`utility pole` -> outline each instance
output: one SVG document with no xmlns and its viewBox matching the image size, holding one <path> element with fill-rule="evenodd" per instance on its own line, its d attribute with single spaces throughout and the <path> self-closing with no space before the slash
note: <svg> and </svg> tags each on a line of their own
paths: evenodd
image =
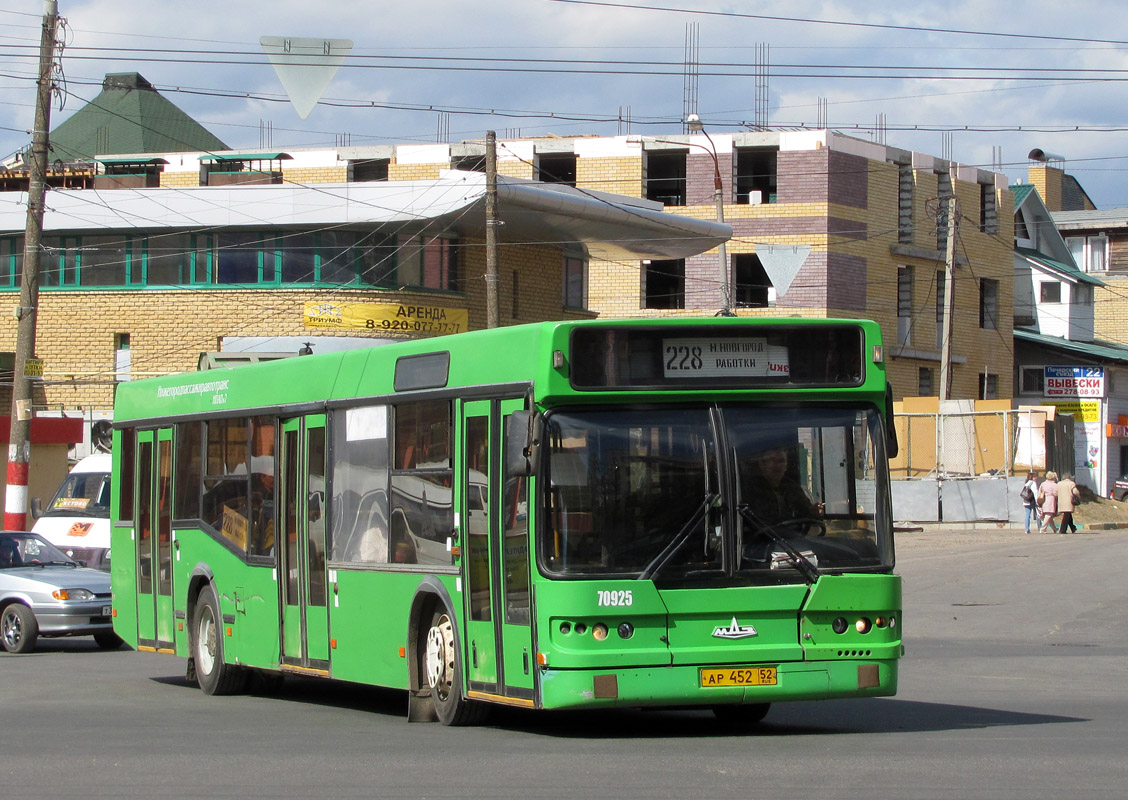
<svg viewBox="0 0 1128 800">
<path fill-rule="evenodd" d="M 496 151 L 496 132 L 491 130 L 486 132 L 486 152 L 485 156 L 486 180 L 485 212 L 486 238 L 486 272 L 487 328 L 495 328 L 500 326 L 500 305 L 498 287 L 499 282 L 497 248 L 497 174 Z"/>
<path fill-rule="evenodd" d="M 29 186 L 20 297 L 15 313 L 18 320 L 15 350 L 4 525 L 7 530 L 26 530 L 31 424 L 33 415 L 31 383 L 26 375 L 26 361 L 34 355 L 42 230 L 50 122 L 50 107 L 58 16 L 57 0 L 44 0 L 44 9 L 29 180 Z"/>
<path fill-rule="evenodd" d="M 952 366 L 952 346 L 955 300 L 955 247 L 958 229 L 958 212 L 955 196 L 947 198 L 947 225 L 948 231 L 945 252 L 945 269 L 942 350 L 941 355 L 939 400 L 951 400 Z"/>
</svg>

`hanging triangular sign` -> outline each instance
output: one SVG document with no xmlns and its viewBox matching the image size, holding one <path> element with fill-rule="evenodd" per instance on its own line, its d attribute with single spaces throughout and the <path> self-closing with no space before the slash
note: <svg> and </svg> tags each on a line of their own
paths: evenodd
<svg viewBox="0 0 1128 800">
<path fill-rule="evenodd" d="M 755 252 L 767 275 L 776 291 L 777 299 L 785 294 L 811 251 L 811 247 L 807 245 L 775 245 L 755 244 Z"/>
<path fill-rule="evenodd" d="M 354 44 L 352 40 L 262 36 L 259 43 L 268 57 L 294 108 L 301 119 L 307 118 L 330 83 L 340 65 L 351 50 Z"/>
</svg>

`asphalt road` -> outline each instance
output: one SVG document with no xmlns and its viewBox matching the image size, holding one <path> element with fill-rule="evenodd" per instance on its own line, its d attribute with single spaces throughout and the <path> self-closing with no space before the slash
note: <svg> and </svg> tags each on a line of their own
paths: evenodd
<svg viewBox="0 0 1128 800">
<path fill-rule="evenodd" d="M 898 570 L 905 578 L 906 654 L 897 698 L 776 705 L 759 728 L 746 733 L 721 730 L 707 712 L 537 713 L 505 711 L 483 728 L 455 729 L 406 723 L 404 694 L 314 680 L 289 680 L 273 694 L 209 698 L 184 680 L 182 659 L 127 651 L 101 652 L 88 639 L 46 641 L 30 656 L 0 655 L 0 798 L 119 797 L 259 797 L 786 798 L 1123 798 L 1128 792 L 1128 583 L 1121 565 L 1128 563 L 1128 531 L 1066 537 L 991 532 L 905 534 L 898 541 Z"/>
</svg>

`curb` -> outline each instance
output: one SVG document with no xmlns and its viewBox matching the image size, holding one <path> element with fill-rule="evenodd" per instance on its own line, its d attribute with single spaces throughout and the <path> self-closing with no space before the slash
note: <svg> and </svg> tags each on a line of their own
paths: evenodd
<svg viewBox="0 0 1128 800">
<path fill-rule="evenodd" d="M 898 522 L 894 524 L 894 534 L 918 533 L 929 531 L 949 530 L 954 531 L 980 531 L 985 532 L 998 531 L 1021 532 L 1025 530 L 1018 524 L 1003 522 L 980 521 L 976 522 L 945 522 L 941 521 L 924 523 L 904 522 Z M 1128 529 L 1128 522 L 1098 522 L 1094 523 L 1077 523 L 1077 534 L 1096 533 L 1104 531 L 1123 530 Z"/>
</svg>

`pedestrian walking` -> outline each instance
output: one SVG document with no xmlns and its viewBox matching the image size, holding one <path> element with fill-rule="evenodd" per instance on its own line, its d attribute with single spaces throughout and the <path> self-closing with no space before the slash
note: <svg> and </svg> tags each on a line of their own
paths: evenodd
<svg viewBox="0 0 1128 800">
<path fill-rule="evenodd" d="M 1025 519 L 1024 526 L 1026 535 L 1030 533 L 1031 522 L 1035 520 L 1040 528 L 1040 514 L 1037 501 L 1038 483 L 1038 473 L 1029 471 L 1026 481 L 1020 491 L 1020 498 L 1022 499 L 1025 512 Z"/>
<path fill-rule="evenodd" d="M 1039 532 L 1046 532 L 1047 528 L 1054 533 L 1059 532 L 1055 520 L 1057 513 L 1057 474 L 1053 471 L 1047 471 L 1045 479 L 1040 487 L 1037 498 L 1041 512 L 1041 519 Z"/>
<path fill-rule="evenodd" d="M 1079 491 L 1073 479 L 1071 474 L 1066 473 L 1056 487 L 1057 509 L 1062 514 L 1062 518 L 1059 532 L 1063 534 L 1070 533 L 1076 533 L 1077 529 L 1073 517 L 1075 504 L 1080 498 Z"/>
</svg>

